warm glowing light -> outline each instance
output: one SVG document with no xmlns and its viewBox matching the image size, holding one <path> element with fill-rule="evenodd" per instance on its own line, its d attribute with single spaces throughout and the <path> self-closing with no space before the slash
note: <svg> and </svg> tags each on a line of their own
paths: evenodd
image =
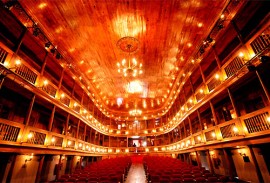
<svg viewBox="0 0 270 183">
<path fill-rule="evenodd" d="M 45 3 L 40 3 L 38 6 L 39 9 L 42 9 L 46 7 L 48 5 Z"/>
<path fill-rule="evenodd" d="M 30 132 L 27 137 L 29 139 L 31 139 L 33 137 L 33 133 L 31 132 Z"/>
<path fill-rule="evenodd" d="M 243 52 L 240 52 L 239 54 L 239 58 L 240 56 L 241 58 L 245 56 L 244 55 Z"/>
<path fill-rule="evenodd" d="M 190 43 L 188 43 L 187 46 L 190 47 L 193 45 Z"/>
<path fill-rule="evenodd" d="M 219 17 L 222 19 L 226 18 L 225 17 L 225 15 L 223 14 Z"/>
<path fill-rule="evenodd" d="M 127 85 L 127 91 L 130 93 L 139 93 L 143 92 L 143 85 L 140 81 L 136 80 L 135 81 L 129 82 Z"/>
<path fill-rule="evenodd" d="M 215 132 L 212 132 L 211 135 L 214 139 L 216 136 Z"/>
<path fill-rule="evenodd" d="M 216 74 L 215 77 L 217 79 L 219 79 L 220 78 L 219 74 Z"/>
<path fill-rule="evenodd" d="M 203 93 L 204 92 L 203 89 L 200 89 L 200 93 Z"/>
<path fill-rule="evenodd" d="M 129 151 L 129 149 L 125 149 L 125 152 L 128 153 Z"/>
<path fill-rule="evenodd" d="M 72 142 L 70 141 L 68 141 L 68 146 L 70 146 Z"/>
<path fill-rule="evenodd" d="M 51 142 L 54 143 L 55 142 L 55 138 L 53 137 L 52 136 Z"/>
<path fill-rule="evenodd" d="M 48 84 L 48 80 L 44 80 L 43 83 L 44 87 L 45 86 Z"/>
<path fill-rule="evenodd" d="M 124 98 L 117 98 L 117 105 L 120 106 L 122 105 L 123 99 Z"/>
<path fill-rule="evenodd" d="M 79 143 L 79 147 L 82 147 L 82 145 L 83 144 Z"/>
<path fill-rule="evenodd" d="M 131 116 L 140 116 L 142 114 L 142 110 L 136 109 L 132 109 L 134 110 L 130 110 L 129 113 Z"/>
<path fill-rule="evenodd" d="M 63 92 L 61 95 L 61 98 L 64 98 L 65 96 L 65 94 Z"/>
<path fill-rule="evenodd" d="M 199 135 L 197 138 L 198 141 L 201 141 L 201 137 Z"/>
<path fill-rule="evenodd" d="M 154 151 L 158 151 L 158 148 L 156 147 L 155 146 Z"/>
<path fill-rule="evenodd" d="M 144 149 L 146 150 L 144 151 L 149 152 L 149 149 L 147 148 Z"/>
<path fill-rule="evenodd" d="M 147 146 L 147 142 L 145 140 L 142 145 L 144 146 L 142 147 L 146 147 Z"/>
<path fill-rule="evenodd" d="M 266 118 L 267 122 L 270 122 L 270 117 L 268 117 Z"/>
<path fill-rule="evenodd" d="M 5 67 L 9 67 L 10 63 L 9 65 L 9 62 L 5 61 L 4 64 Z"/>
<path fill-rule="evenodd" d="M 19 59 L 15 61 L 15 65 L 17 66 L 21 65 L 21 61 Z"/>
<path fill-rule="evenodd" d="M 203 26 L 203 22 L 202 24 L 201 22 L 197 24 L 198 27 L 202 27 Z"/>
<path fill-rule="evenodd" d="M 234 132 L 237 133 L 238 133 L 238 128 L 234 126 L 233 129 Z"/>
<path fill-rule="evenodd" d="M 139 14 L 119 14 L 113 21 L 113 25 L 114 31 L 120 36 L 118 37 L 132 36 L 134 37 L 146 31 L 146 24 L 144 18 Z"/>
</svg>

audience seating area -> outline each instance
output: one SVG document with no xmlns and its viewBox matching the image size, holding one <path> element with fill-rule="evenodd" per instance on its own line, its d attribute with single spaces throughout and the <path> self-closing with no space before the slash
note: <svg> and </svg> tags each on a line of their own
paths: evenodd
<svg viewBox="0 0 270 183">
<path fill-rule="evenodd" d="M 227 176 L 223 176 L 214 174 L 204 168 L 205 167 L 194 166 L 181 161 L 180 160 L 169 157 L 155 156 L 148 156 L 143 158 L 144 167 L 148 182 L 155 183 L 166 183 L 199 182 L 232 182 Z"/>
<path fill-rule="evenodd" d="M 61 178 L 56 181 L 57 182 L 63 182 L 68 183 L 66 182 L 93 183 L 123 183 L 131 165 L 131 159 L 128 157 L 118 157 L 120 158 L 107 159 L 92 163 L 88 166 L 83 169 L 79 169 L 74 172 L 75 173 L 62 175 Z"/>
</svg>

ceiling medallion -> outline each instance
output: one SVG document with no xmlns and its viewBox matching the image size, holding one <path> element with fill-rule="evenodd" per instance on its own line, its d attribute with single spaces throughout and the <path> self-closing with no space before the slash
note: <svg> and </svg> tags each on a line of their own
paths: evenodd
<svg viewBox="0 0 270 183">
<path fill-rule="evenodd" d="M 118 61 L 117 65 L 118 69 L 118 72 L 123 74 L 125 77 L 130 76 L 136 77 L 138 75 L 142 74 L 142 63 L 138 63 L 136 59 L 135 58 L 131 58 L 131 53 L 135 53 L 139 48 L 139 42 L 136 38 L 132 37 L 123 37 L 117 42 L 117 46 L 123 51 L 128 53 L 128 57 L 126 61 L 125 57 L 120 64 Z"/>
<path fill-rule="evenodd" d="M 129 53 L 136 53 L 134 52 L 138 51 L 139 47 L 139 43 L 138 39 L 137 39 L 133 37 L 127 36 L 128 37 L 124 37 L 119 40 L 118 39 L 117 46 L 123 51 Z"/>
</svg>

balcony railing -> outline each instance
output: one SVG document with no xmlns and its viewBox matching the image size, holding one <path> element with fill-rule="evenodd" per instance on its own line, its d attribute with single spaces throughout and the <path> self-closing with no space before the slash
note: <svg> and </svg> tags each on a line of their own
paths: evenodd
<svg viewBox="0 0 270 183">
<path fill-rule="evenodd" d="M 57 88 L 53 86 L 53 85 L 49 83 L 50 84 L 46 84 L 48 85 L 42 87 L 42 90 L 49 94 L 50 96 L 55 97 L 55 96 L 57 92 Z"/>
<path fill-rule="evenodd" d="M 27 139 L 26 143 L 23 143 L 24 146 L 41 145 L 52 149 L 61 147 L 65 150 L 73 149 L 74 150 L 100 154 L 114 154 L 137 153 L 168 152 L 172 152 L 205 145 L 206 144 L 216 144 L 225 140 L 226 141 L 240 139 L 245 135 L 245 139 L 250 137 L 259 136 L 265 134 L 269 134 L 270 126 L 269 118 L 270 106 L 262 109 L 245 115 L 240 117 L 199 132 L 188 136 L 185 138 L 173 144 L 145 147 L 107 147 L 95 145 L 81 140 L 63 135 L 50 132 L 32 127 L 27 127 L 25 135 L 27 137 L 22 137 L 22 139 Z M 0 142 L 10 141 L 14 142 L 18 141 L 19 135 L 24 128 L 22 124 L 6 120 L 2 120 L 0 124 Z M 52 140 L 49 143 L 48 139 Z M 21 144 L 17 142 L 19 146 Z"/>
<path fill-rule="evenodd" d="M 32 130 L 31 129 L 28 135 L 27 143 L 32 144 L 39 145 L 43 145 L 45 144 L 46 134 L 44 133 L 42 133 Z"/>
<path fill-rule="evenodd" d="M 270 130 L 270 119 L 269 114 L 268 112 L 264 112 L 245 119 L 243 120 L 245 124 L 246 128 L 249 134 L 250 133 L 259 132 L 267 130 Z"/>
<path fill-rule="evenodd" d="M 6 60 L 8 53 L 8 52 L 1 47 L 0 48 L 0 63 L 4 63 L 5 59 Z"/>
<path fill-rule="evenodd" d="M 35 84 L 35 82 L 37 78 L 38 75 L 29 68 L 26 66 L 22 64 L 20 66 L 16 67 L 15 73 L 19 75 L 23 78 L 29 82 L 33 84 Z"/>
<path fill-rule="evenodd" d="M 16 142 L 18 138 L 20 132 L 20 128 L 15 126 L 9 125 L 8 124 L 0 123 L 0 140 L 5 141 L 7 141 Z"/>
<path fill-rule="evenodd" d="M 257 54 L 264 50 L 266 48 L 270 45 L 270 27 L 268 27 L 265 31 L 254 40 L 252 41 L 250 45 L 252 48 L 255 54 Z"/>
<path fill-rule="evenodd" d="M 225 73 L 226 73 L 227 77 L 228 78 L 232 76 L 239 70 L 244 66 L 243 59 L 238 56 L 234 58 L 224 69 Z"/>
</svg>

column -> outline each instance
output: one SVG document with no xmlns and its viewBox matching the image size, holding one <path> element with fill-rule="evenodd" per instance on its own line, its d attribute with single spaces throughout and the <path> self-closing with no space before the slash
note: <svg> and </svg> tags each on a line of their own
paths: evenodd
<svg viewBox="0 0 270 183">
<path fill-rule="evenodd" d="M 56 107 L 54 104 L 50 118 L 48 127 L 48 131 L 52 131 L 52 128 L 54 117 Z"/>
<path fill-rule="evenodd" d="M 206 150 L 207 159 L 209 164 L 210 170 L 212 173 L 215 173 L 212 161 L 209 150 Z"/>
<path fill-rule="evenodd" d="M 210 106 L 213 117 L 214 118 L 215 126 L 218 125 L 217 117 L 216 116 L 214 107 L 211 101 L 209 101 Z"/>
<path fill-rule="evenodd" d="M 37 173 L 35 182 L 38 183 L 41 181 L 42 170 L 45 157 L 45 155 L 40 155 L 39 164 Z"/>
<path fill-rule="evenodd" d="M 229 88 L 227 88 L 227 91 L 232 104 L 234 110 L 236 115 L 236 118 L 240 116 L 238 109 L 237 109 L 235 101 Z"/>
<path fill-rule="evenodd" d="M 253 161 L 256 171 L 257 177 L 259 181 L 260 182 L 264 182 L 261 172 L 261 171 L 258 164 L 256 157 L 253 150 L 252 145 L 248 145 L 249 150 L 251 155 L 251 160 Z"/>
</svg>

